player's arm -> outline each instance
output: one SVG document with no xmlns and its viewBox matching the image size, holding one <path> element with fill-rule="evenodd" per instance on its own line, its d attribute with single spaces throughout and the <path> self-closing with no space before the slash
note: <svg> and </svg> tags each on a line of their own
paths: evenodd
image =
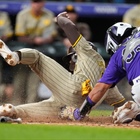
<svg viewBox="0 0 140 140">
<path fill-rule="evenodd" d="M 91 111 L 91 108 L 99 102 L 105 94 L 108 89 L 112 86 L 111 84 L 99 83 L 97 83 L 87 97 L 79 109 L 75 110 L 74 114 L 74 118 L 77 120 L 81 120 L 80 119 L 85 117 L 85 115 Z"/>
<path fill-rule="evenodd" d="M 57 22 L 59 26 L 63 29 L 66 35 L 70 41 L 72 45 L 76 42 L 80 35 L 79 31 L 78 31 L 76 26 L 75 25 L 69 18 L 67 12 L 64 12 L 60 13 L 57 17 Z"/>
<path fill-rule="evenodd" d="M 85 101 L 80 108 L 81 109 L 77 109 L 77 112 L 75 111 L 76 114 L 79 110 L 79 117 L 81 118 L 85 116 L 89 111 L 90 113 L 91 108 L 97 104 L 102 98 L 105 94 L 108 89 L 115 85 L 119 81 L 121 77 L 116 76 L 114 75 L 119 75 L 118 71 L 117 70 L 116 64 L 115 60 L 117 60 L 113 58 L 113 55 L 112 58 L 110 60 L 109 64 L 106 69 L 104 73 L 99 81 L 94 87 L 91 92 L 90 92 L 85 100 Z"/>
<path fill-rule="evenodd" d="M 99 102 L 101 102 L 99 101 L 103 99 L 101 98 L 105 95 L 106 91 L 112 86 L 109 84 L 101 83 L 97 83 L 90 93 L 89 94 L 83 103 L 80 108 L 75 108 L 70 106 L 66 106 L 61 109 L 60 116 L 62 118 L 73 120 L 80 120 L 86 116 L 86 114 L 89 114 L 93 106 L 94 106 Z"/>
<path fill-rule="evenodd" d="M 110 59 L 110 62 L 103 75 L 97 84 L 96 84 L 88 95 L 87 97 L 83 103 L 80 108 L 73 109 L 72 111 L 73 117 L 72 119 L 75 120 L 80 120 L 85 117 L 86 114 L 90 114 L 89 113 L 91 110 L 94 105 L 96 107 L 100 101 L 102 101 L 103 98 L 107 90 L 113 86 L 119 81 L 121 77 L 119 78 L 118 76 L 116 77 L 115 75 L 119 75 L 119 73 L 117 73 L 117 69 L 116 64 L 114 60 Z M 62 113 L 62 114 L 65 118 L 64 112 L 63 114 L 64 110 Z"/>
</svg>

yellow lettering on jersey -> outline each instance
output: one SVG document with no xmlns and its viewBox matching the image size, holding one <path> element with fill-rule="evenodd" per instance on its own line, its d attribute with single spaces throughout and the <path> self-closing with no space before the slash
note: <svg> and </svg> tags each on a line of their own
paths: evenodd
<svg viewBox="0 0 140 140">
<path fill-rule="evenodd" d="M 3 26 L 4 24 L 4 20 L 0 20 L 0 26 Z"/>
<path fill-rule="evenodd" d="M 44 20 L 44 24 L 47 26 L 51 24 L 51 21 L 49 19 L 45 19 L 47 20 Z"/>
</svg>

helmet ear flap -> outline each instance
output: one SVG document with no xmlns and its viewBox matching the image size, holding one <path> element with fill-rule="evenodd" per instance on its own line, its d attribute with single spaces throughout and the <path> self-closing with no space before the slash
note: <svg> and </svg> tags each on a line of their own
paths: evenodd
<svg viewBox="0 0 140 140">
<path fill-rule="evenodd" d="M 106 52 L 110 55 L 113 55 L 115 53 L 116 49 L 116 48 L 118 45 L 115 40 L 110 34 L 111 33 L 107 33 L 105 39 Z"/>
</svg>

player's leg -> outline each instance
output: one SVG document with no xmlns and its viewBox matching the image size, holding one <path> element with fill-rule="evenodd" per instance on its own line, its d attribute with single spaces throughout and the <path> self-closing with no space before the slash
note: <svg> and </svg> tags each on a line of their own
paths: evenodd
<svg viewBox="0 0 140 140">
<path fill-rule="evenodd" d="M 41 53 L 36 50 L 29 50 L 23 49 L 25 50 L 20 50 L 21 54 L 21 61 L 19 61 L 23 64 L 28 64 L 33 71 L 38 75 L 41 80 L 52 92 L 55 97 L 56 98 L 60 101 L 65 104 L 71 104 L 71 105 L 75 104 L 80 103 L 81 99 L 83 99 L 83 97 L 81 97 L 81 82 L 85 80 L 85 77 L 81 77 L 81 79 L 79 76 L 73 75 L 58 63 L 49 57 Z"/>
<path fill-rule="evenodd" d="M 140 77 L 139 75 L 138 77 L 137 77 L 133 80 L 133 84 L 131 92 L 132 93 L 132 97 L 136 103 L 140 106 L 140 79 L 139 81 Z"/>
<path fill-rule="evenodd" d="M 105 102 L 110 105 L 113 106 L 114 106 L 114 108 L 118 107 L 123 105 L 126 101 L 124 97 L 119 91 L 116 85 L 115 87 L 110 89 L 107 91 L 107 95 L 105 99 Z"/>
<path fill-rule="evenodd" d="M 7 104 L 0 106 L 0 116 L 7 116 L 13 118 L 19 118 L 19 117 L 23 119 L 27 119 L 26 118 L 39 120 L 44 119 L 48 117 L 58 118 L 59 116 L 60 109 L 61 103 L 56 100 L 52 98 L 50 98 L 50 99 L 42 101 L 35 103 L 24 104 L 16 106 L 10 105 L 12 104 Z"/>
<path fill-rule="evenodd" d="M 135 120 L 140 121 L 140 107 L 133 101 L 129 101 L 125 103 L 125 104 L 118 108 L 114 110 L 113 114 L 112 115 L 114 124 L 115 123 L 129 123 L 135 119 Z"/>
<path fill-rule="evenodd" d="M 31 68 L 40 78 L 47 86 L 53 93 L 58 102 L 62 102 L 65 105 L 73 105 L 80 106 L 82 101 L 86 98 L 81 96 L 81 81 L 82 81 L 86 80 L 84 78 L 80 78 L 76 76 L 73 75 L 65 69 L 62 66 L 52 59 L 44 55 L 36 50 L 28 49 L 23 49 L 19 51 L 21 55 L 20 56 L 20 61 L 17 61 L 17 59 L 13 59 L 11 60 L 14 61 L 14 65 L 15 64 L 19 63 L 26 64 L 30 65 Z M 13 53 L 14 52 L 8 52 L 6 53 L 11 55 L 11 57 L 5 60 L 8 62 L 10 62 L 11 58 L 14 58 Z M 34 112 L 34 110 L 35 108 L 30 110 L 26 108 L 25 107 L 24 113 L 25 111 L 28 115 L 28 112 Z M 47 105 L 45 109 L 49 109 L 53 110 L 51 105 L 49 104 Z"/>
<path fill-rule="evenodd" d="M 1 44 L 2 42 L 2 47 L 0 50 L 0 52 L 6 61 L 9 65 L 15 65 L 19 63 L 29 65 L 32 71 L 33 70 L 35 72 L 44 83 L 53 93 L 55 97 L 65 104 L 74 104 L 79 103 L 80 105 L 80 100 L 84 98 L 82 97 L 81 96 L 81 81 L 82 81 L 86 80 L 84 79 L 85 77 L 80 78 L 77 76 L 73 75 L 64 68 L 58 63 L 57 62 L 36 50 L 32 49 L 22 49 L 16 52 L 11 52 L 9 48 L 7 47 L 3 41 L 0 41 Z"/>
<path fill-rule="evenodd" d="M 137 77 L 133 80 L 132 92 L 131 90 L 132 94 L 132 99 L 133 97 L 134 101 L 129 101 L 125 103 L 125 104 L 118 108 L 114 110 L 113 115 L 114 124 L 115 123 L 128 123 L 132 121 L 133 119 L 137 121 L 140 121 L 140 93 L 139 95 L 140 87 L 139 76 Z"/>
</svg>

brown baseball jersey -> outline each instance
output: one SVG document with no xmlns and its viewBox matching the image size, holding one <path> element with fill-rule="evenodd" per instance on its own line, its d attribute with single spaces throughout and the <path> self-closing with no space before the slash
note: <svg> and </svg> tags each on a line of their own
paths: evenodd
<svg viewBox="0 0 140 140">
<path fill-rule="evenodd" d="M 73 74 L 68 71 L 54 60 L 40 52 L 34 49 L 27 49 L 27 48 L 19 50 L 21 53 L 21 58 L 20 63 L 29 65 L 32 71 L 36 73 L 44 84 L 51 90 L 53 95 L 50 99 L 35 103 L 25 104 L 16 106 L 17 117 L 21 117 L 22 118 L 27 117 L 39 119 L 49 117 L 49 116 L 53 117 L 57 117 L 60 111 L 61 107 L 65 105 L 77 107 L 80 107 L 86 97 L 88 92 L 92 89 L 97 82 L 101 76 L 105 69 L 105 63 L 103 59 L 100 54 L 93 49 L 86 40 L 77 30 L 74 25 L 69 19 L 65 19 L 67 24 L 64 24 L 63 18 L 59 23 L 66 33 L 68 37 L 73 45 L 72 46 L 75 50 L 77 54 L 77 60 L 74 72 Z M 124 98 L 118 91 L 117 86 L 107 91 L 106 96 L 103 97 L 102 100 L 106 100 L 110 104 L 115 104 L 124 100 Z M 70 33 L 70 30 L 73 34 L 73 37 Z"/>
</svg>

